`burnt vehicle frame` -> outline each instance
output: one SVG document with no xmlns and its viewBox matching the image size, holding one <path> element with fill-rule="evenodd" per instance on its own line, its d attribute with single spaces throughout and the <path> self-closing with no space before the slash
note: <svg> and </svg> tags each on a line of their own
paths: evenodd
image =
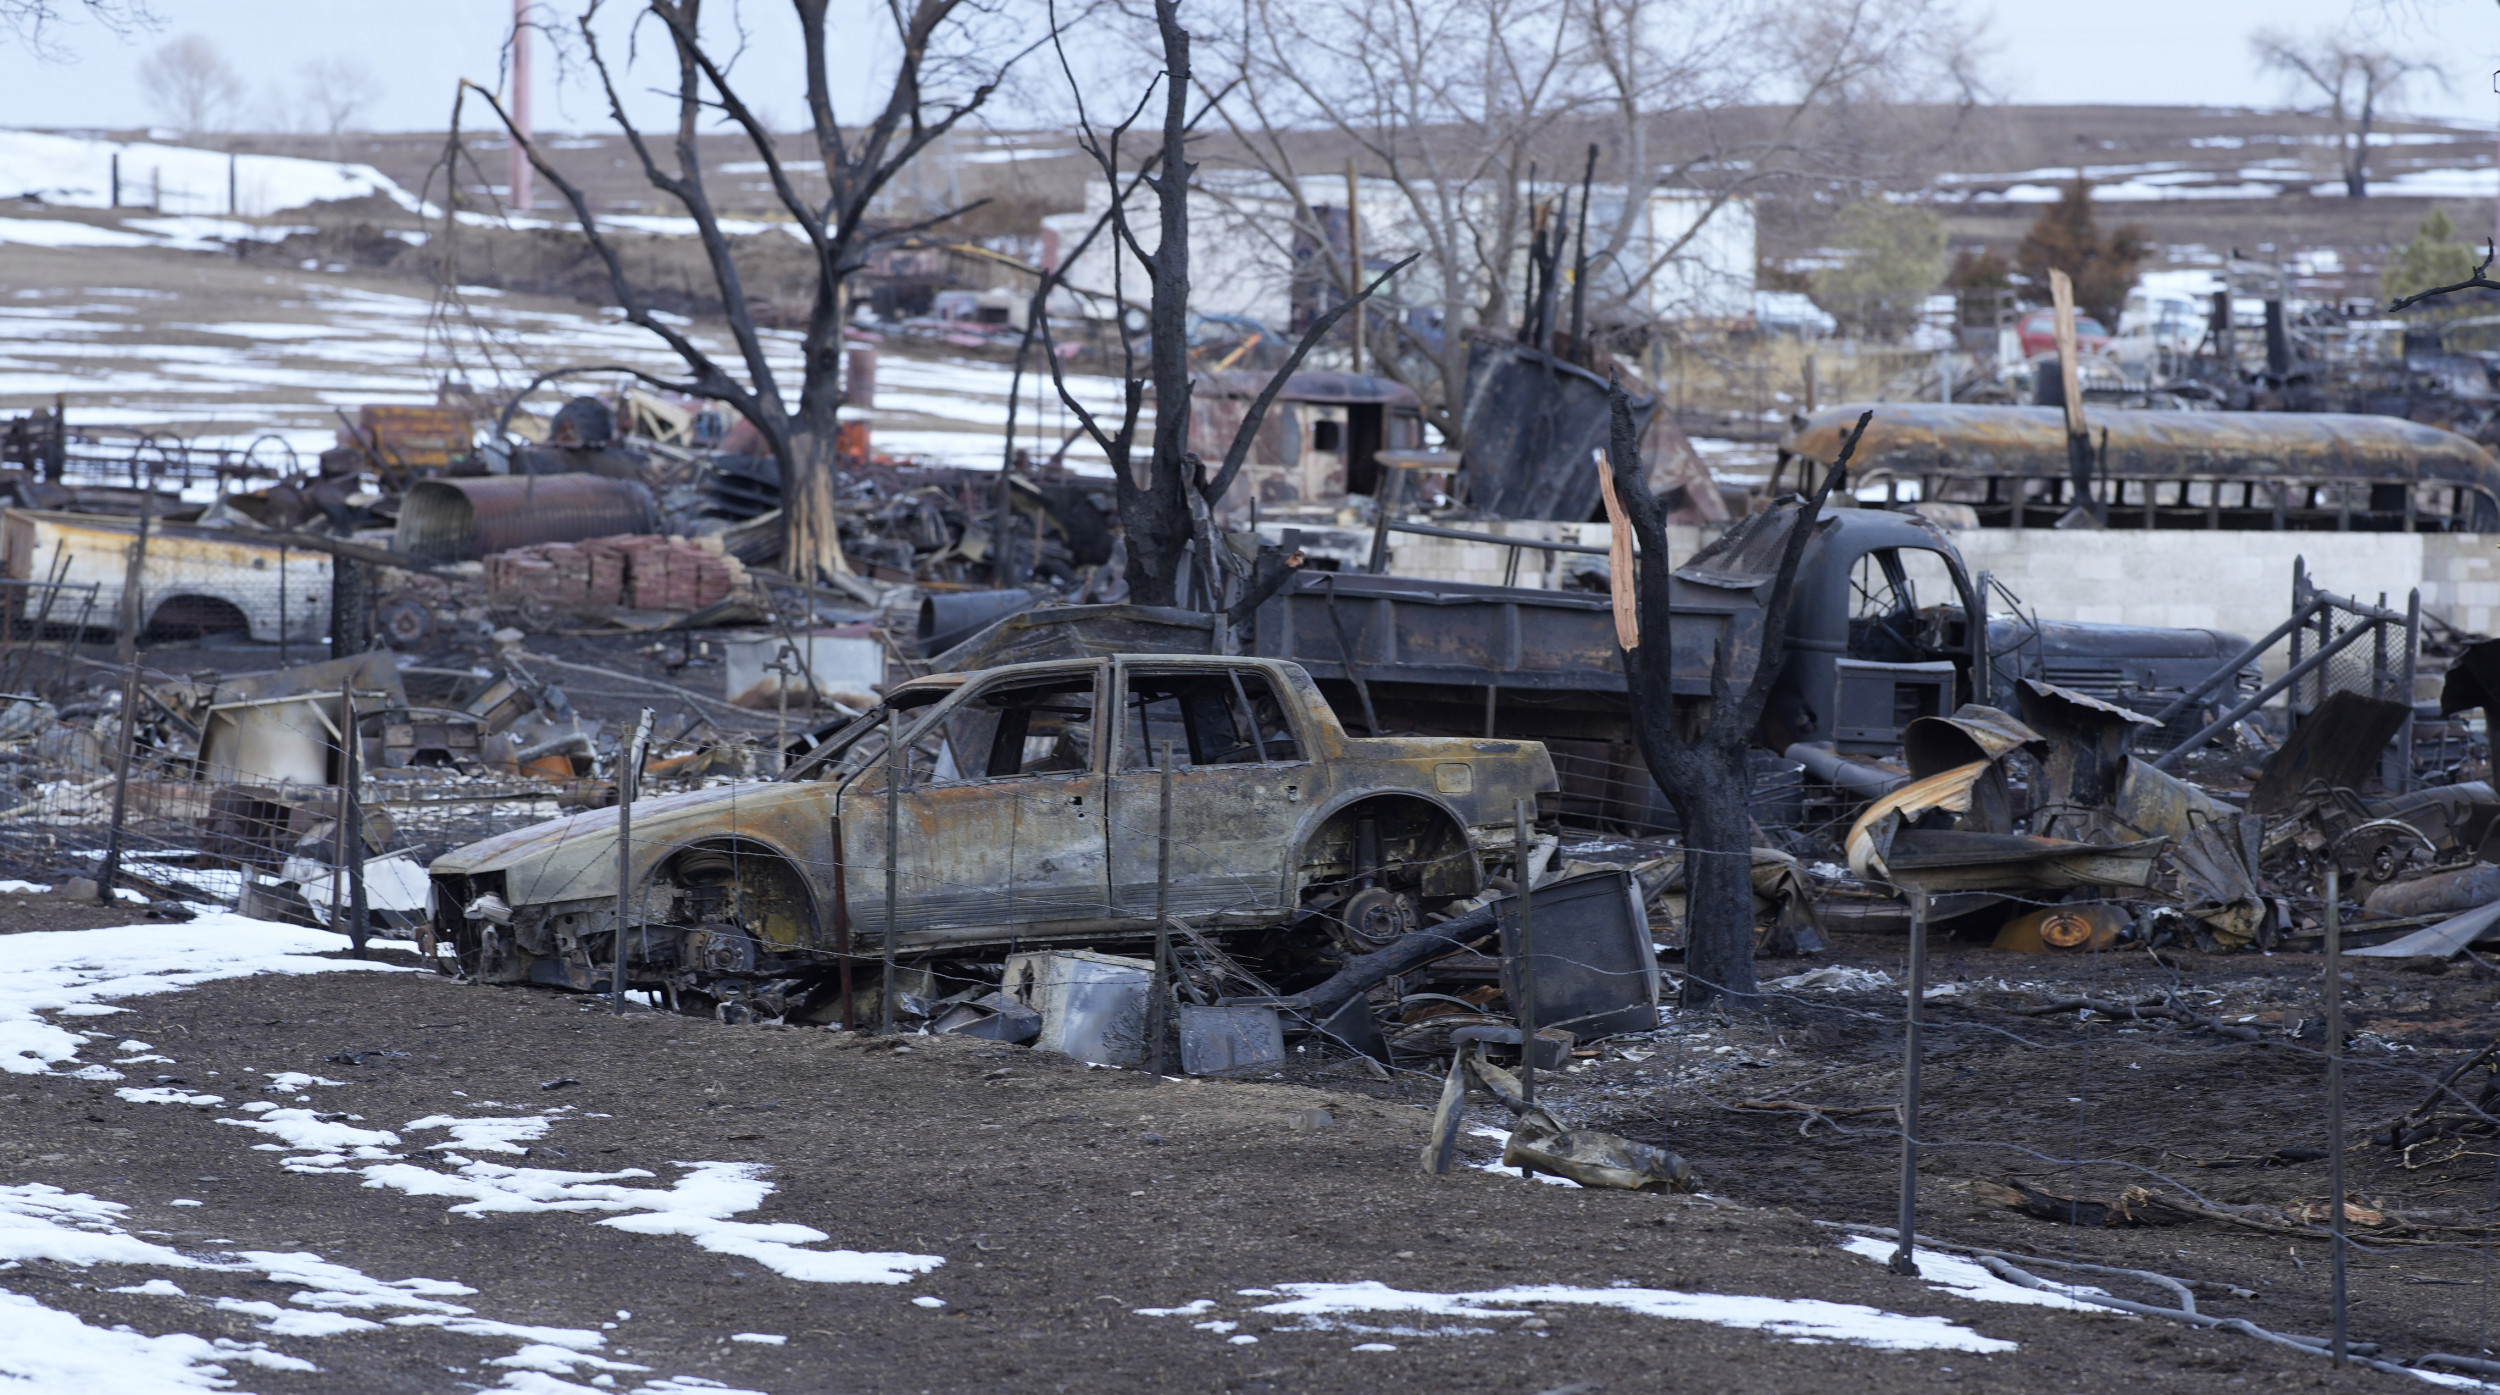
<svg viewBox="0 0 2500 1395">
<path fill-rule="evenodd" d="M 1512 841 L 1516 802 L 1551 797 L 1557 783 L 1543 747 L 1515 740 L 1353 737 L 1299 665 L 1250 657 L 1128 653 L 1022 664 L 900 683 L 880 707 L 838 728 L 776 780 L 635 801 L 623 955 L 625 987 L 660 990 L 682 1005 L 752 1000 L 767 1015 L 840 1000 L 842 969 L 887 950 L 887 868 L 894 869 L 894 956 L 919 963 L 993 961 L 1010 949 L 1143 945 L 1155 932 L 1162 786 L 1173 787 L 1168 913 L 1270 975 L 1279 989 L 1407 933 L 1429 912 L 1478 893 Z M 619 924 L 615 813 L 600 811 L 512 832 L 445 855 L 433 864 L 435 925 L 474 980 L 606 992 Z M 888 768 L 887 732 L 904 758 Z"/>
</svg>

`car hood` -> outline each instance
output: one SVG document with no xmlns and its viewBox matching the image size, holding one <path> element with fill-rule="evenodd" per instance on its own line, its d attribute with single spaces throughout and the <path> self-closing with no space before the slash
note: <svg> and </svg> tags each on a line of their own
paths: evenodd
<svg viewBox="0 0 2500 1395">
<path fill-rule="evenodd" d="M 500 834 L 445 853 L 429 867 L 435 875 L 464 875 L 525 869 L 557 874 L 569 897 L 596 895 L 600 886 L 612 888 L 618 815 L 613 807 L 565 817 Z M 831 789 L 817 782 L 758 781 L 635 800 L 632 805 L 634 842 L 653 859 L 700 835 L 734 833 L 752 817 L 795 803 L 829 798 Z M 578 872 L 597 879 L 595 887 L 571 875 Z"/>
</svg>

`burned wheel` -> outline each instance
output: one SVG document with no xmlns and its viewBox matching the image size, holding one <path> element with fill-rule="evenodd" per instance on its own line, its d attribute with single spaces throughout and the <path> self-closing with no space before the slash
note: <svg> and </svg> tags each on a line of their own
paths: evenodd
<svg viewBox="0 0 2500 1395">
<path fill-rule="evenodd" d="M 1410 896 L 1384 888 L 1375 887 L 1357 892 L 1336 909 L 1334 916 L 1340 940 L 1349 949 L 1364 953 L 1380 949 L 1415 929 L 1418 921 L 1415 904 Z"/>
<path fill-rule="evenodd" d="M 2349 875 L 2371 884 L 2387 882 L 2410 866 L 2435 860 L 2436 851 L 2428 838 L 2410 824 L 2395 819 L 2378 819 L 2360 824 L 2337 838 L 2332 850 L 2335 861 Z"/>
<path fill-rule="evenodd" d="M 404 650 L 419 645 L 432 636 L 436 628 L 436 616 L 433 608 L 417 598 L 405 595 L 388 598 L 377 607 L 374 618 L 376 626 L 391 647 Z"/>
</svg>

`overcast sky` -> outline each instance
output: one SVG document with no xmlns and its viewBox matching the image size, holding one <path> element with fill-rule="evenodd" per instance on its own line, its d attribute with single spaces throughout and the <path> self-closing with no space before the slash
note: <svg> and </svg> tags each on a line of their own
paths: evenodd
<svg viewBox="0 0 2500 1395">
<path fill-rule="evenodd" d="M 2024 102 L 2271 106 L 2285 99 L 2280 84 L 2257 73 L 2249 57 L 2248 36 L 2267 25 L 2304 33 L 2342 26 L 2392 48 L 2441 58 L 2452 84 L 2446 92 L 2427 91 L 2416 106 L 2479 121 L 2500 117 L 2489 74 L 2500 65 L 2500 6 L 2484 0 L 1963 0 L 1967 13 L 1985 16 L 1994 47 L 1989 70 L 2006 97 Z M 301 107 L 287 92 L 304 66 L 345 56 L 363 62 L 376 78 L 370 129 L 441 130 L 458 77 L 496 83 L 510 0 L 150 0 L 163 25 L 155 33 L 118 37 L 81 22 L 58 26 L 51 37 L 63 57 L 47 63 L 0 37 L 0 125 L 134 127 L 154 120 L 137 70 L 150 48 L 171 36 L 195 31 L 217 44 L 246 76 L 254 94 L 241 126 L 266 129 L 273 113 Z M 741 66 L 750 92 L 788 94 L 766 102 L 780 126 L 796 126 L 802 117 L 795 50 L 782 0 L 743 0 L 756 39 Z M 541 128 L 603 125 L 595 94 L 577 86 L 559 90 L 546 64 L 537 97 Z M 842 46 L 856 81 L 878 51 L 871 45 Z M 620 21 L 639 8 L 626 0 L 611 0 Z"/>
</svg>

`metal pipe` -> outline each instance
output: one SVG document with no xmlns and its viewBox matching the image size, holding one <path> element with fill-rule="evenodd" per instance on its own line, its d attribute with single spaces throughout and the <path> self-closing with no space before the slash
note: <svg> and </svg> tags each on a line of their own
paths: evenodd
<svg viewBox="0 0 2500 1395">
<path fill-rule="evenodd" d="M 1169 737 L 1159 742 L 1159 821 L 1153 982 L 1149 986 L 1147 1031 L 1149 1036 L 1150 1084 L 1159 1083 L 1165 1069 L 1166 987 L 1170 970 L 1169 903 L 1172 794 L 1173 743 Z"/>
<path fill-rule="evenodd" d="M 1926 891 L 1912 886 L 1908 892 L 1911 910 L 1907 1007 L 1905 1017 L 1903 1097 L 1901 1109 L 1902 1143 L 1899 1190 L 1897 1249 L 1888 1265 L 1895 1273 L 1916 1277 L 1919 1273 L 1914 1258 L 1918 1146 L 1916 1138 L 1921 1086 L 1923 995 L 1929 902 Z"/>
<path fill-rule="evenodd" d="M 1800 742 L 1792 744 L 1782 753 L 1785 758 L 1803 765 L 1808 774 L 1839 789 L 1868 800 L 1879 799 L 1909 783 L 1911 778 L 1906 772 L 1875 762 L 1854 760 L 1841 755 L 1830 745 Z"/>
<path fill-rule="evenodd" d="M 2327 1128 L 2329 1139 L 2331 1254 L 2332 1357 L 2339 1366 L 2347 1360 L 2347 1298 L 2345 1184 L 2342 1071 L 2343 1063 L 2343 993 L 2340 972 L 2340 870 L 2330 862 L 2326 872 L 2324 924 L 2327 1030 Z"/>
<path fill-rule="evenodd" d="M 2165 726 L 2215 688 L 2235 675 L 2246 665 L 2289 636 L 2310 618 L 2309 607 L 2297 608 L 2292 616 L 2265 636 L 2246 647 L 2193 686 L 2152 718 L 2154 726 Z"/>
<path fill-rule="evenodd" d="M 895 943 L 899 928 L 898 902 L 899 806 L 902 781 L 900 763 L 904 756 L 900 748 L 899 714 L 890 707 L 887 713 L 887 743 L 885 756 L 888 774 L 886 821 L 885 916 L 881 945 L 880 1035 L 891 1035 L 894 1029 L 894 999 L 896 974 Z"/>
<path fill-rule="evenodd" d="M 2345 632 L 2204 728 L 2150 763 L 2154 768 L 2166 771 L 2186 754 L 2254 711 L 2275 695 L 2299 681 L 2370 632 L 2370 627 L 2357 626 Z"/>
<path fill-rule="evenodd" d="M 611 1013 L 617 1015 L 623 1014 L 627 955 L 626 946 L 629 923 L 629 896 L 632 883 L 631 806 L 637 794 L 641 769 L 654 721 L 654 710 L 647 707 L 642 709 L 635 728 L 620 753 L 616 779 L 618 801 L 617 900 L 611 971 Z"/>
</svg>

